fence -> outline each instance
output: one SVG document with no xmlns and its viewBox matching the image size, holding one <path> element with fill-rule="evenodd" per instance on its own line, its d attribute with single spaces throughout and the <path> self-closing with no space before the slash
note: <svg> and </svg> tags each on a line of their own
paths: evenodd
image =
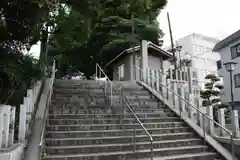
<svg viewBox="0 0 240 160">
<path fill-rule="evenodd" d="M 189 99 L 188 101 L 185 97 L 184 88 L 180 86 L 179 87 L 176 83 L 172 83 L 164 82 L 163 79 L 164 79 L 169 82 L 169 78 L 167 78 L 162 74 L 161 76 L 161 72 L 155 70 L 149 69 L 147 69 L 146 74 L 145 76 L 144 74 L 144 70 L 137 68 L 139 70 L 143 73 L 143 77 L 139 77 L 140 80 L 145 82 L 151 89 L 152 90 L 157 92 L 160 94 L 164 101 L 164 103 L 169 104 L 169 108 L 170 107 L 174 110 L 179 113 L 180 117 L 184 119 L 188 118 L 189 119 L 198 126 L 202 129 L 202 134 L 204 142 L 205 143 L 207 143 L 206 135 L 208 133 L 213 136 L 217 135 L 216 134 L 215 130 L 216 128 L 226 135 L 230 138 L 230 144 L 229 148 L 231 149 L 232 155 L 232 159 L 234 160 L 235 158 L 235 154 L 234 137 L 232 133 L 221 124 L 213 120 L 213 116 L 209 116 L 209 113 L 207 114 L 203 112 L 200 104 L 197 105 L 193 104 L 192 98 L 192 93 L 188 93 Z M 193 82 L 191 79 L 187 79 L 190 85 Z M 188 75 L 190 75 L 191 71 L 189 68 Z M 189 86 L 189 92 L 192 86 Z M 188 78 L 191 78 L 191 76 L 188 76 Z M 199 100 L 198 103 L 200 102 Z M 212 107 L 207 107 L 210 108 Z"/>
<path fill-rule="evenodd" d="M 15 143 L 14 136 L 15 138 L 15 130 L 18 130 L 18 138 L 17 142 L 25 142 L 25 140 L 28 136 L 30 133 L 32 121 L 36 108 L 36 104 L 40 93 L 41 87 L 43 83 L 42 81 L 38 81 L 33 85 L 32 89 L 28 89 L 27 91 L 27 95 L 24 99 L 23 104 L 20 105 L 19 122 L 18 128 L 15 128 L 16 118 L 19 115 L 14 114 L 16 113 L 16 106 L 4 105 L 0 105 L 0 150 L 10 147 Z"/>
</svg>

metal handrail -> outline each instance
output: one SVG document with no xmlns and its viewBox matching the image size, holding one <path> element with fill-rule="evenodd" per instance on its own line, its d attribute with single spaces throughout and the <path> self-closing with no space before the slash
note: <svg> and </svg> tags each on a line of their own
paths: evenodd
<svg viewBox="0 0 240 160">
<path fill-rule="evenodd" d="M 123 95 L 124 90 L 123 85 L 121 85 L 120 96 L 120 101 L 122 105 L 123 105 L 123 102 L 131 112 L 132 113 L 134 117 L 137 121 L 140 126 L 144 131 L 148 137 L 150 141 L 151 145 L 151 160 L 153 160 L 153 139 L 152 137 L 138 117 L 130 106 L 128 102 L 125 99 Z M 98 67 L 100 71 L 100 78 L 101 76 L 101 71 L 106 78 L 108 82 L 109 81 L 111 89 L 110 92 L 110 96 L 111 106 L 112 104 L 112 83 L 111 81 L 100 66 L 99 64 L 96 64 L 96 78 L 98 78 Z M 134 145 L 133 149 L 135 153 L 136 147 L 136 142 L 135 144 L 136 138 L 136 132 L 134 127 L 133 135 Z M 105 95 L 106 93 L 106 82 L 105 84 Z M 123 106 L 121 107 L 124 108 Z"/>
<path fill-rule="evenodd" d="M 124 90 L 123 85 L 121 87 L 121 91 L 120 98 L 123 103 L 124 101 L 124 103 L 131 112 L 138 123 L 145 133 L 149 139 L 151 146 L 151 151 L 150 149 L 151 153 L 151 160 L 153 160 L 153 141 L 154 141 L 152 136 L 151 135 L 147 130 L 139 118 L 133 110 L 129 104 L 126 100 L 123 94 Z M 136 137 L 136 131 L 134 127 L 133 131 L 134 141 L 134 145 L 133 149 L 135 153 L 136 147 L 135 141 Z M 124 108 L 123 105 L 122 108 Z"/>
<path fill-rule="evenodd" d="M 231 145 L 232 155 L 232 159 L 234 160 L 235 156 L 234 157 L 235 150 L 233 134 L 226 128 L 217 122 L 215 121 L 210 117 L 201 111 L 186 100 L 180 95 L 161 82 L 160 81 L 160 85 L 161 85 L 167 89 L 167 90 L 171 92 L 175 95 L 181 99 L 191 107 L 195 109 L 196 111 L 202 115 L 202 117 L 206 117 L 201 119 L 203 120 L 203 123 L 202 123 L 204 126 L 204 119 L 206 118 L 216 125 L 220 127 L 223 130 L 228 133 L 231 139 Z M 205 127 L 202 127 L 204 139 L 206 142 Z M 181 113 L 181 106 L 180 104 L 179 111 L 180 117 L 183 117 Z M 136 66 L 136 68 L 143 72 L 144 74 L 144 70 Z M 151 78 L 155 78 L 153 79 L 158 80 L 154 77 Z"/>
<path fill-rule="evenodd" d="M 96 73 L 96 78 L 98 78 L 98 68 L 100 72 L 99 73 L 100 75 L 99 76 L 101 79 L 101 73 L 106 77 L 106 81 L 109 82 L 110 86 L 110 94 L 109 97 L 111 107 L 112 105 L 112 82 L 111 81 L 103 70 L 98 63 L 97 65 L 96 63 L 96 71 L 95 75 Z M 105 96 L 107 96 L 107 85 L 108 84 L 104 83 L 104 88 Z"/>
<path fill-rule="evenodd" d="M 55 66 L 56 68 L 55 59 L 53 62 L 52 71 L 51 78 L 49 84 L 49 91 L 47 95 L 47 102 L 45 110 L 44 109 L 43 123 L 41 127 L 41 136 L 39 145 L 40 151 L 40 153 L 39 153 L 41 157 L 43 157 L 45 153 L 45 151 L 43 151 L 44 140 L 45 130 L 46 130 L 47 118 L 50 104 L 53 90 L 53 86 L 55 79 L 55 74 L 56 70 Z"/>
</svg>

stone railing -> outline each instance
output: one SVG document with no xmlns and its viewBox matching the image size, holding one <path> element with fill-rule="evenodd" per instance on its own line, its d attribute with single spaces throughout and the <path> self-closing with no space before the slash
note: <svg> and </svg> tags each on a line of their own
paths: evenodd
<svg viewBox="0 0 240 160">
<path fill-rule="evenodd" d="M 1 156 L 1 152 L 4 152 L 3 153 L 11 148 L 14 144 L 19 143 L 25 143 L 26 139 L 27 139 L 29 134 L 30 134 L 31 126 L 34 114 L 37 107 L 36 108 L 40 92 L 43 81 L 38 81 L 33 85 L 32 89 L 28 89 L 27 91 L 27 95 L 24 99 L 23 104 L 19 105 L 21 106 L 0 105 L 0 158 Z M 18 116 L 19 116 L 19 119 L 18 128 L 15 128 L 16 118 Z M 14 141 L 14 137 L 17 137 L 17 136 L 14 135 L 16 129 L 18 132 L 18 139 Z M 16 115 L 16 107 L 20 107 L 20 111 L 19 114 L 20 115 Z"/>
<path fill-rule="evenodd" d="M 148 68 L 144 71 L 138 67 L 136 67 L 138 71 L 137 78 L 138 80 L 145 81 L 150 86 L 158 91 L 162 93 L 163 97 L 167 99 L 172 99 L 174 105 L 177 107 L 181 106 L 181 107 L 185 112 L 191 116 L 192 120 L 198 123 L 202 123 L 201 117 L 200 117 L 199 113 L 192 109 L 177 96 L 172 93 L 174 92 L 170 92 L 165 88 L 169 88 L 176 93 L 185 99 L 189 103 L 191 104 L 211 118 L 215 119 L 212 106 L 206 107 L 202 107 L 202 100 L 200 96 L 201 84 L 207 83 L 200 80 L 199 84 L 199 77 L 193 72 L 197 72 L 196 74 L 199 74 L 200 71 L 194 68 L 189 68 L 185 67 L 184 69 L 180 70 L 174 71 L 174 69 L 169 69 L 168 74 L 161 71 L 163 70 L 156 69 L 152 69 Z M 208 121 L 210 122 L 203 124 L 207 128 L 209 133 L 213 136 L 218 136 L 222 137 L 229 136 L 225 130 L 219 128 L 219 126 L 215 126 L 212 122 Z M 228 129 L 230 128 L 225 126 L 229 123 L 226 123 L 225 109 L 221 108 L 216 109 L 217 115 L 217 119 L 220 125 L 225 127 Z M 235 123 L 234 128 L 236 134 L 233 133 L 234 138 L 240 138 L 238 119 L 239 115 L 238 117 L 235 113 L 234 119 Z M 211 74 L 209 73 L 216 74 L 216 72 L 212 71 L 208 71 L 206 70 L 204 75 Z M 161 86 L 160 84 L 164 84 L 166 87 Z"/>
</svg>

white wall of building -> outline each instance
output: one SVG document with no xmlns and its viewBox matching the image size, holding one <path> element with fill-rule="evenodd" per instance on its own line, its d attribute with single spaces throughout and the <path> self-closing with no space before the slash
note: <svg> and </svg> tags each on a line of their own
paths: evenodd
<svg viewBox="0 0 240 160">
<path fill-rule="evenodd" d="M 224 48 L 219 51 L 220 55 L 221 55 L 221 59 L 222 63 L 223 64 L 227 62 L 234 62 L 239 63 L 236 66 L 235 71 L 233 73 L 233 82 L 234 100 L 236 101 L 240 101 L 240 88 L 235 88 L 234 75 L 236 74 L 240 74 L 240 57 L 239 57 L 232 59 L 231 56 L 231 52 L 230 48 L 235 45 L 240 43 L 240 40 L 233 42 Z M 222 67 L 219 71 L 221 75 L 222 77 L 223 75 L 224 87 L 224 95 L 222 96 L 222 100 L 225 102 L 229 102 L 231 101 L 230 82 L 230 76 L 229 72 L 226 71 L 225 66 L 222 65 Z"/>
<path fill-rule="evenodd" d="M 218 40 L 208 37 L 197 34 L 191 34 L 176 41 L 178 45 L 182 46 L 182 51 L 180 55 L 181 59 L 185 58 L 189 55 L 191 57 L 192 61 L 192 67 L 198 70 L 199 70 L 198 75 L 199 81 L 203 81 L 205 80 L 205 76 L 210 73 L 217 73 L 217 61 L 221 59 L 220 54 L 217 52 L 212 52 L 212 50 L 215 45 L 218 41 Z M 177 57 L 179 57 L 179 53 L 177 51 L 176 53 Z"/>
</svg>

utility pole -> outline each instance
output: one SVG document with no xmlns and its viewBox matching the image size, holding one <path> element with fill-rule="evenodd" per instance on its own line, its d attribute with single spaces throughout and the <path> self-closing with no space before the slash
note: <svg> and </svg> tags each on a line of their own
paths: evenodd
<svg viewBox="0 0 240 160">
<path fill-rule="evenodd" d="M 136 63 L 136 59 L 135 55 L 136 57 L 135 50 L 135 44 L 133 41 L 132 51 L 133 49 L 133 79 L 136 80 L 136 68 L 135 67 Z M 135 34 L 135 27 L 134 18 L 134 14 L 133 12 L 131 16 L 132 22 L 132 35 L 134 38 Z"/>
<path fill-rule="evenodd" d="M 170 20 L 169 14 L 167 11 L 167 15 L 168 21 L 169 29 L 171 44 L 171 51 L 173 55 L 173 60 L 172 58 L 174 65 L 175 70 L 177 67 L 175 55 L 175 50 L 173 40 L 172 32 Z"/>
</svg>

